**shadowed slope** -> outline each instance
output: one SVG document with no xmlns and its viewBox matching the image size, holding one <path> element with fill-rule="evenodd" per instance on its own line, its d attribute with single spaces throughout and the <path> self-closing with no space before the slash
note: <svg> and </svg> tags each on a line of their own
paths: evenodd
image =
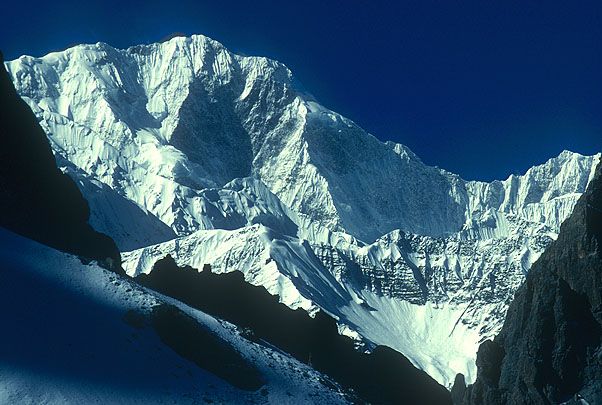
<svg viewBox="0 0 602 405">
<path fill-rule="evenodd" d="M 329 375 L 345 387 L 351 388 L 362 398 L 372 403 L 406 403 L 443 404 L 451 402 L 448 392 L 425 373 L 417 369 L 401 354 L 387 347 L 379 346 L 369 355 L 355 349 L 353 341 L 347 337 L 339 335 L 335 320 L 321 311 L 313 319 L 303 310 L 293 310 L 278 302 L 278 298 L 269 294 L 263 287 L 253 286 L 245 282 L 243 274 L 237 271 L 223 274 L 212 274 L 208 265 L 201 273 L 190 267 L 180 268 L 170 256 L 156 263 L 150 274 L 137 276 L 141 284 L 178 299 L 196 308 L 246 328 L 248 339 L 268 342 L 289 353 L 298 359 Z"/>
<path fill-rule="evenodd" d="M 200 324 L 193 318 L 189 316 L 174 306 L 164 304 L 153 308 L 151 319 L 152 325 L 164 343 L 170 347 L 181 356 L 193 362 L 202 368 L 215 374 L 239 389 L 254 391 L 260 388 L 265 383 L 259 371 L 251 364 L 243 358 L 240 354 L 208 328 Z"/>
<path fill-rule="evenodd" d="M 289 356 L 243 339 L 234 326 L 140 287 L 131 280 L 121 277 L 93 264 L 85 265 L 78 258 L 47 247 L 0 228 L 0 315 L 4 326 L 0 335 L 0 404 L 199 404 L 208 403 L 233 404 L 268 403 L 273 404 L 300 403 L 338 404 L 348 403 L 338 387 L 321 383 L 323 376 Z"/>
</svg>

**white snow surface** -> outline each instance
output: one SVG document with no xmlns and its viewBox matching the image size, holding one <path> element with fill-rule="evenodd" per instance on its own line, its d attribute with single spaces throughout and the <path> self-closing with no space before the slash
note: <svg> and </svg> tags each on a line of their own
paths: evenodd
<svg viewBox="0 0 602 405">
<path fill-rule="evenodd" d="M 361 338 L 367 345 L 386 344 L 396 349 L 449 388 L 457 372 L 463 372 L 470 383 L 474 378 L 477 343 L 499 331 L 510 300 L 534 261 L 557 234 L 559 227 L 587 186 L 601 155 L 586 156 L 566 151 L 523 174 L 492 182 L 467 181 L 443 169 L 426 165 L 405 145 L 381 142 L 348 119 L 324 107 L 300 89 L 287 66 L 267 58 L 235 55 L 212 39 L 198 35 L 120 50 L 103 43 L 81 45 L 38 58 L 25 56 L 5 64 L 18 91 L 40 120 L 59 162 L 77 182 L 91 206 L 93 226 L 113 237 L 124 254 L 124 266 L 131 275 L 150 271 L 155 261 L 170 253 L 179 263 L 200 267 L 209 263 L 217 272 L 242 270 L 250 283 L 264 286 L 289 306 L 314 312 L 320 307 L 338 318 L 342 332 Z"/>
<path fill-rule="evenodd" d="M 295 404 L 332 403 L 347 403 L 341 393 L 327 388 L 318 380 L 324 377 L 308 366 L 283 353 L 251 342 L 241 337 L 236 327 L 141 287 L 94 264 L 84 265 L 78 258 L 54 250 L 0 228 L 0 260 L 3 270 L 0 274 L 0 300 L 3 322 L 0 352 L 0 404 L 78 404 L 101 403 L 137 404 L 250 403 Z M 130 310 L 148 314 L 153 306 L 164 302 L 174 304 L 231 345 L 257 367 L 266 380 L 267 393 L 242 391 L 178 355 L 162 342 L 150 327 L 138 329 L 124 322 L 124 315 Z"/>
<path fill-rule="evenodd" d="M 442 236 L 460 231 L 464 225 L 478 219 L 482 209 L 492 207 L 505 212 L 520 212 L 556 228 L 566 209 L 550 201 L 562 195 L 582 192 L 589 176 L 592 159 L 565 152 L 542 169 L 490 184 L 464 181 L 456 175 L 424 164 L 406 146 L 380 142 L 351 121 L 320 105 L 296 88 L 291 71 L 280 63 L 265 58 L 242 56 L 231 53 L 218 42 L 197 34 L 191 37 L 176 37 L 166 42 L 117 50 L 106 44 L 81 45 L 38 58 L 24 56 L 5 64 L 18 91 L 30 105 L 53 141 L 54 150 L 83 170 L 149 210 L 181 235 L 212 226 L 205 199 L 197 191 L 209 187 L 220 187 L 237 178 L 255 175 L 289 208 L 332 230 L 344 231 L 368 243 L 395 229 L 431 236 Z"/>
</svg>

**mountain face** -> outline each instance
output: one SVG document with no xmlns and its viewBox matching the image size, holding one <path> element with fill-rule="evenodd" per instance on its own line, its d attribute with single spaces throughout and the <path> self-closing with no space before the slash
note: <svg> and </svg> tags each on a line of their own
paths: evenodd
<svg viewBox="0 0 602 405">
<path fill-rule="evenodd" d="M 600 156 L 584 156 L 566 151 L 522 175 L 489 183 L 463 180 L 459 176 L 425 164 L 404 145 L 381 142 L 349 120 L 324 107 L 302 91 L 285 65 L 265 58 L 235 55 L 215 41 L 200 35 L 119 50 L 104 44 L 82 45 L 38 58 L 24 56 L 5 65 L 17 90 L 39 120 L 64 171 L 74 178 L 91 205 L 93 226 L 114 238 L 123 252 L 124 269 L 132 276 L 151 271 L 156 261 L 170 254 L 179 266 L 200 268 L 209 263 L 216 273 L 240 270 L 250 283 L 263 286 L 291 308 L 302 308 L 313 314 L 323 310 L 338 320 L 340 331 L 361 341 L 368 349 L 385 344 L 397 350 L 444 385 L 450 387 L 458 371 L 471 383 L 475 378 L 474 355 L 479 342 L 498 333 L 508 305 L 535 260 L 556 237 L 560 226 L 588 185 Z"/>
<path fill-rule="evenodd" d="M 108 268 L 120 270 L 120 254 L 114 242 L 106 235 L 96 232 L 88 223 L 90 212 L 86 201 L 71 178 L 58 170 L 55 160 L 46 135 L 39 125 L 35 116 L 15 91 L 12 82 L 5 69 L 0 69 L 0 141 L 3 145 L 0 149 L 0 189 L 2 193 L 0 200 L 0 226 L 59 249 L 101 262 Z"/>
<path fill-rule="evenodd" d="M 571 216 L 563 223 L 558 237 L 535 263 L 511 304 L 502 329 L 493 341 L 488 340 L 480 346 L 477 357 L 478 377 L 475 383 L 464 392 L 461 378 L 455 389 L 455 399 L 457 403 L 476 404 L 494 404 L 517 403 L 542 404 L 566 402 L 595 404 L 602 401 L 602 165 L 598 165 L 597 171 L 586 192 L 579 200 Z"/>
<path fill-rule="evenodd" d="M 56 150 L 73 163 L 152 212 L 182 235 L 212 226 L 207 223 L 207 199 L 197 193 L 207 187 L 221 187 L 235 178 L 257 176 L 285 205 L 327 228 L 348 233 L 368 243 L 395 229 L 430 236 L 446 236 L 476 222 L 487 208 L 508 212 L 535 211 L 525 215 L 556 228 L 566 212 L 565 204 L 555 198 L 582 192 L 590 173 L 586 167 L 559 178 L 558 168 L 531 173 L 526 182 L 515 176 L 505 181 L 488 184 L 464 181 L 456 175 L 425 165 L 405 146 L 380 142 L 349 120 L 319 105 L 296 88 L 290 71 L 282 64 L 265 58 L 240 56 L 230 53 L 219 43 L 203 36 L 176 38 L 164 43 L 117 50 L 105 44 L 83 45 L 40 58 L 22 57 L 6 64 L 20 95 L 28 102 L 49 134 Z M 526 207 L 532 203 L 546 208 Z"/>
</svg>

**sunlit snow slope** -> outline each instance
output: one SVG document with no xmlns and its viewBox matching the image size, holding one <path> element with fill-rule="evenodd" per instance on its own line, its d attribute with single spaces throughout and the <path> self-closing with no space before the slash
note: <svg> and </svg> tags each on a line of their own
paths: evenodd
<svg viewBox="0 0 602 405">
<path fill-rule="evenodd" d="M 200 35 L 119 50 L 104 44 L 82 45 L 38 58 L 26 56 L 5 64 L 18 91 L 38 117 L 54 149 L 91 204 L 95 228 L 112 236 L 124 252 L 125 269 L 131 274 L 150 271 L 154 262 L 169 253 L 180 263 L 199 267 L 208 262 L 217 271 L 242 270 L 251 283 L 263 285 L 288 305 L 313 310 L 320 307 L 339 318 L 343 331 L 363 339 L 367 344 L 386 344 L 399 350 L 443 384 L 450 386 L 457 371 L 473 379 L 477 342 L 498 332 L 509 301 L 530 267 L 554 237 L 588 183 L 600 155 L 584 156 L 566 151 L 522 175 L 491 183 L 467 181 L 452 173 L 426 165 L 404 145 L 381 142 L 349 120 L 320 105 L 298 87 L 289 69 L 274 60 L 233 54 L 216 41 Z"/>
</svg>

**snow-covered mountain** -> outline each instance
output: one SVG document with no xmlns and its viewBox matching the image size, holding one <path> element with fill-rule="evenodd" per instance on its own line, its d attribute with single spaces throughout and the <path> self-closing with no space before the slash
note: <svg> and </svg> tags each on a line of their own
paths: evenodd
<svg viewBox="0 0 602 405">
<path fill-rule="evenodd" d="M 349 120 L 322 106 L 302 91 L 285 65 L 265 58 L 235 55 L 207 36 L 195 36 L 119 50 L 104 44 L 82 45 L 38 58 L 26 56 L 5 64 L 19 93 L 36 114 L 65 170 L 77 180 L 92 209 L 91 225 L 113 237 L 123 251 L 124 267 L 131 275 L 150 271 L 157 260 L 170 253 L 178 263 L 200 267 L 207 262 L 218 272 L 241 270 L 251 283 L 263 285 L 288 305 L 314 311 L 320 307 L 339 319 L 341 331 L 363 340 L 367 345 L 386 344 L 400 351 L 443 384 L 450 386 L 457 371 L 474 380 L 474 358 L 479 341 L 498 332 L 509 301 L 530 267 L 554 237 L 591 178 L 600 156 L 584 156 L 566 151 L 522 175 L 491 183 L 467 181 L 442 169 L 426 165 L 404 145 L 381 142 Z"/>
<path fill-rule="evenodd" d="M 440 236 L 456 232 L 473 219 L 483 203 L 511 210 L 523 210 L 526 204 L 543 203 L 556 196 L 532 189 L 546 185 L 552 172 L 536 173 L 528 177 L 538 184 L 522 185 L 513 177 L 503 184 L 494 183 L 490 186 L 464 182 L 456 175 L 425 165 L 404 146 L 378 141 L 349 120 L 321 106 L 297 90 L 290 71 L 282 64 L 265 58 L 240 56 L 230 53 L 219 43 L 203 36 L 176 38 L 164 43 L 117 50 L 105 44 L 83 45 L 40 58 L 22 57 L 6 65 L 18 91 L 40 117 L 58 151 L 78 166 L 151 211 L 180 234 L 206 228 L 205 199 L 196 192 L 207 187 L 220 187 L 238 177 L 257 176 L 290 208 L 331 229 L 343 231 L 370 242 L 396 228 L 423 235 Z M 561 193 L 580 192 L 589 174 L 585 170 L 573 181 L 559 180 Z M 558 225 L 553 212 L 543 211 L 545 220 Z"/>
</svg>

